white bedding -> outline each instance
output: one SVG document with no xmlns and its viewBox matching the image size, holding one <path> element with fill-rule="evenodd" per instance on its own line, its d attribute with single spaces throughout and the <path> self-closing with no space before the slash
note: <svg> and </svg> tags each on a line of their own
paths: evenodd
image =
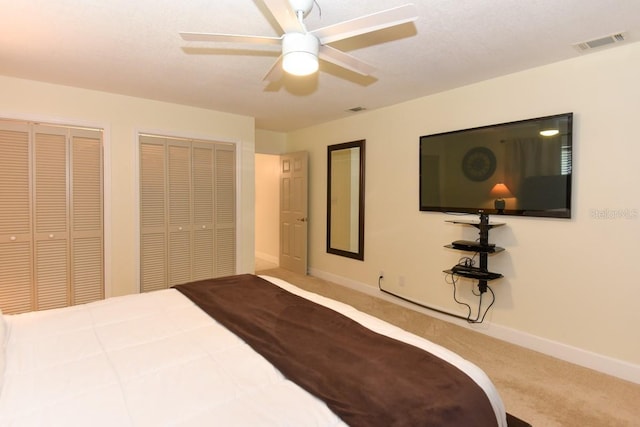
<svg viewBox="0 0 640 427">
<path fill-rule="evenodd" d="M 262 357 L 206 314 L 176 290 L 169 289 L 150 293 L 131 295 L 63 309 L 4 316 L 6 326 L 4 375 L 0 382 L 0 426 L 335 426 L 344 424 L 325 404 L 285 378 Z M 287 290 L 343 313 L 373 330 L 425 349 L 454 364 L 475 380 L 489 396 L 500 425 L 506 426 L 504 406 L 495 388 L 483 371 L 450 351 L 346 305 L 302 290 L 279 279 L 262 276 Z"/>
</svg>

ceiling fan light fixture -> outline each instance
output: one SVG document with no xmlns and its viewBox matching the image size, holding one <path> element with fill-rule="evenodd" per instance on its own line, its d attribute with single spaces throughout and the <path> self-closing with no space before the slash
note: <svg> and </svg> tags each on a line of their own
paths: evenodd
<svg viewBox="0 0 640 427">
<path fill-rule="evenodd" d="M 283 57 L 283 67 L 284 71 L 290 74 L 300 76 L 304 76 L 312 74 L 318 70 L 319 66 L 317 57 L 307 52 L 291 52 Z"/>
<path fill-rule="evenodd" d="M 283 41 L 283 52 L 282 66 L 284 71 L 290 74 L 301 76 L 309 75 L 316 72 L 319 67 L 318 59 L 319 41 L 313 34 L 292 33 L 284 34 Z"/>
</svg>

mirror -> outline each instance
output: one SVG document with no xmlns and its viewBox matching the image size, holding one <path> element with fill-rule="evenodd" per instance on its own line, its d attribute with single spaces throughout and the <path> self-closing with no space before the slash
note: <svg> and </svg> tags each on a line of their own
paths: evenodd
<svg viewBox="0 0 640 427">
<path fill-rule="evenodd" d="M 360 260 L 364 260 L 364 193 L 365 171 L 365 140 L 356 141 L 328 146 L 327 199 L 327 252 L 330 253 Z"/>
</svg>

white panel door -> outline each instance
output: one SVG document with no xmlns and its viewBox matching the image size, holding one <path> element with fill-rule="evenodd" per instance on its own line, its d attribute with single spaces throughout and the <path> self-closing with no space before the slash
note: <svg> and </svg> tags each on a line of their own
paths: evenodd
<svg viewBox="0 0 640 427">
<path fill-rule="evenodd" d="M 280 167 L 280 252 L 279 263 L 280 267 L 302 274 L 307 274 L 307 265 L 308 197 L 307 193 L 308 169 L 308 152 L 297 152 L 280 156 Z"/>
</svg>

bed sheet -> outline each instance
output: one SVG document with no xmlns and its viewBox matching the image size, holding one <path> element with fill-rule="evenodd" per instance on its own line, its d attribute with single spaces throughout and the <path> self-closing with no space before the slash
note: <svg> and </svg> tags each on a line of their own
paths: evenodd
<svg viewBox="0 0 640 427">
<path fill-rule="evenodd" d="M 345 425 L 324 403 L 285 378 L 263 358 L 242 341 L 212 319 L 176 290 L 169 289 L 150 293 L 124 296 L 68 308 L 6 316 L 5 370 L 0 393 L 0 425 L 5 426 L 201 426 L 217 425 L 234 426 L 340 426 Z M 279 279 L 264 277 L 278 286 L 340 312 L 380 333 L 392 336 L 432 352 L 454 363 L 476 380 L 488 394 L 501 425 L 506 425 L 502 403 L 493 385 L 480 369 L 449 351 L 344 304 L 307 292 Z"/>
</svg>

